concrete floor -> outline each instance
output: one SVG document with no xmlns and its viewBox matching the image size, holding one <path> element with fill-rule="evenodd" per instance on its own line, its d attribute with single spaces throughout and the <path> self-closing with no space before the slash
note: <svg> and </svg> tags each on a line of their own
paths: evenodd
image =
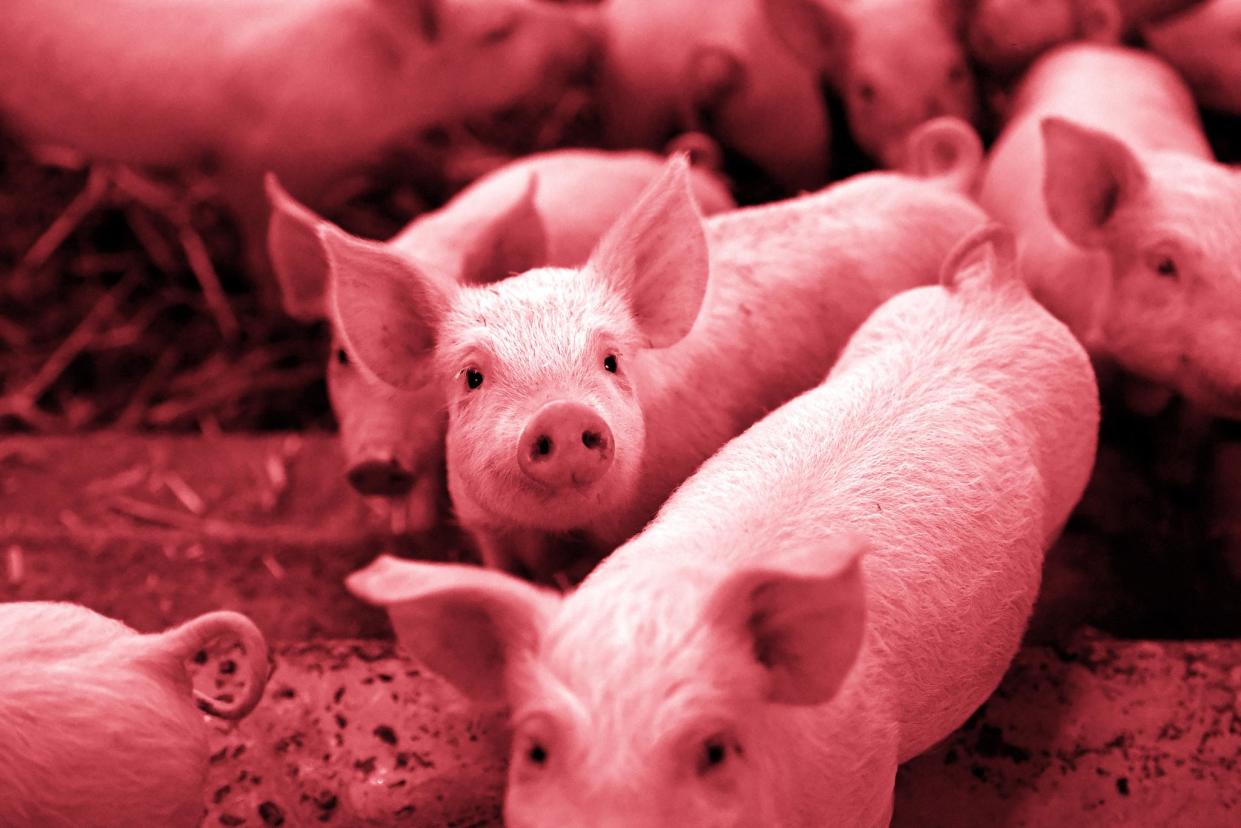
<svg viewBox="0 0 1241 828">
<path fill-rule="evenodd" d="M 102 434 L 86 437 L 0 440 L 0 600 L 76 600 L 144 631 L 166 627 L 211 608 L 233 608 L 250 614 L 276 647 L 278 668 L 257 711 L 236 726 L 212 720 L 212 756 L 204 825 L 315 825 L 489 826 L 499 824 L 505 738 L 501 721 L 470 710 L 454 692 L 393 650 L 385 617 L 344 593 L 340 578 L 382 550 L 450 560 L 462 554 L 451 535 L 395 541 L 340 480 L 338 459 L 330 436 L 229 437 L 212 440 Z M 1026 646 L 993 699 L 947 741 L 901 769 L 897 793 L 896 826 L 1232 826 L 1241 822 L 1241 640 L 1182 642 L 1123 641 L 1063 631 L 1082 619 L 1069 614 L 1081 601 L 1058 604 L 1053 646 Z M 221 665 L 230 655 L 219 652 L 192 666 L 202 690 L 221 691 L 236 677 Z M 1089 559 L 1092 539 L 1079 533 L 1062 546 L 1072 560 Z M 1058 579 L 1089 596 L 1088 568 Z"/>
</svg>

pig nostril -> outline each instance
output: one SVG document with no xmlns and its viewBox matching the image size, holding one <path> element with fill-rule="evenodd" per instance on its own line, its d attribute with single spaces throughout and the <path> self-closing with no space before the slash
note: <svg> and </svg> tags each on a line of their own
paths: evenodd
<svg viewBox="0 0 1241 828">
<path fill-rule="evenodd" d="M 346 476 L 351 486 L 363 496 L 395 497 L 407 494 L 412 490 L 415 480 L 413 474 L 404 468 L 395 460 L 387 461 L 372 460 L 359 463 L 349 469 Z"/>
<path fill-rule="evenodd" d="M 599 433 L 591 431 L 587 431 L 582 433 L 582 441 L 584 446 L 589 449 L 594 449 L 598 447 L 602 447 L 603 439 Z"/>
<path fill-rule="evenodd" d="M 551 454 L 553 445 L 552 440 L 546 436 L 540 436 L 536 442 L 535 447 L 534 455 L 539 456 L 547 456 Z"/>
</svg>

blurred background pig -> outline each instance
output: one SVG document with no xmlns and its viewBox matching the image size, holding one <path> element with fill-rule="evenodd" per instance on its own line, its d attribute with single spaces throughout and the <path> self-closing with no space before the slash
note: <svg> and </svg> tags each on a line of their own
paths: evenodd
<svg viewBox="0 0 1241 828">
<path fill-rule="evenodd" d="M 197 707 L 214 716 L 236 719 L 246 716 L 261 700 L 268 678 L 268 650 L 262 634 L 245 615 L 224 611 L 208 613 L 164 633 L 141 635 L 121 623 L 74 604 L 50 602 L 0 602 L 0 792 L 0 825 L 48 828 L 119 828 L 139 825 L 190 828 L 202 822 L 208 757 L 207 728 Z M 224 636 L 240 641 L 245 651 L 246 692 L 243 697 L 224 703 L 193 691 L 183 663 L 208 642 Z"/>
<path fill-rule="evenodd" d="M 830 123 L 816 77 L 783 47 L 763 18 L 760 0 L 607 0 L 603 7 L 606 41 L 600 81 L 600 107 L 605 139 L 613 147 L 659 147 L 674 134 L 688 130 L 706 131 L 727 151 L 735 152 L 765 172 L 790 192 L 818 188 L 826 181 L 830 142 Z"/>
<path fill-rule="evenodd" d="M 959 33 L 962 21 L 959 3 L 952 0 L 762 0 L 768 20 L 781 39 L 811 68 L 823 75 L 843 100 L 851 133 L 862 149 L 886 168 L 900 168 L 906 137 L 919 123 L 939 115 L 954 115 L 972 123 L 978 115 L 975 85 Z"/>
<path fill-rule="evenodd" d="M 1043 553 L 1079 498 L 1093 462 L 1098 424 L 1098 397 L 1089 359 L 1068 330 L 1033 301 L 1021 283 L 1009 232 L 993 224 L 971 235 L 946 261 L 941 286 L 915 288 L 887 301 L 858 329 L 826 383 L 781 407 L 723 448 L 682 486 L 643 532 L 614 553 L 574 592 L 563 598 L 495 572 L 382 558 L 347 580 L 353 593 L 388 607 L 400 640 L 418 658 L 480 704 L 509 706 L 514 730 L 504 817 L 508 826 L 883 826 L 890 820 L 897 764 L 925 750 L 962 723 L 995 688 L 1017 648 L 1038 588 Z"/>
<path fill-rule="evenodd" d="M 372 162 L 393 145 L 413 142 L 423 129 L 514 106 L 532 97 L 552 100 L 594 57 L 597 40 L 582 14 L 549 4 L 526 0 L 196 0 L 174 3 L 151 0 L 102 0 L 84 6 L 72 0 L 14 0 L 5 5 L 5 24 L 0 31 L 0 114 L 28 142 L 68 146 L 91 158 L 144 166 L 206 169 L 215 176 L 251 245 L 250 268 L 262 268 L 263 172 L 273 170 L 292 193 L 313 203 L 334 183 Z"/>
<path fill-rule="evenodd" d="M 1034 295 L 1073 330 L 1093 355 L 1115 363 L 1145 384 L 1168 390 L 1142 396 L 1165 400 L 1171 390 L 1216 415 L 1241 418 L 1241 240 L 1241 174 L 1215 161 L 1188 88 L 1168 65 L 1144 52 L 1120 47 L 1072 43 L 1049 52 L 1032 67 L 1016 95 L 1013 115 L 990 154 L 978 196 L 984 208 L 1016 231 L 1023 271 Z"/>
<path fill-rule="evenodd" d="M 1172 65 L 1182 76 L 1203 106 L 1241 116 L 1241 0 L 1207 0 L 1169 19 L 1158 21 L 1144 27 L 1142 33 L 1148 48 Z"/>
<path fill-rule="evenodd" d="M 983 217 L 974 204 L 938 184 L 896 174 L 873 174 L 777 205 L 739 210 L 703 221 L 688 191 L 685 158 L 677 158 L 602 239 L 583 269 L 542 268 L 485 287 L 457 287 L 382 248 L 335 231 L 323 234 L 336 285 L 336 307 L 346 348 L 368 370 L 393 386 L 436 383 L 448 398 L 447 472 L 455 515 L 476 539 L 486 564 L 546 578 L 562 564 L 548 552 L 549 540 L 584 542 L 589 555 L 604 554 L 642 527 L 672 490 L 723 442 L 824 375 L 852 331 L 886 296 L 924 281 L 952 244 Z"/>
<path fill-rule="evenodd" d="M 1092 40 L 1108 43 L 1130 38 L 1143 26 L 1199 4 L 1203 0 L 978 0 L 969 12 L 968 41 L 972 56 L 990 73 L 999 78 L 1010 78 L 1027 68 L 1039 55 L 1055 46 L 1074 40 Z"/>
<path fill-rule="evenodd" d="M 461 284 L 486 284 L 538 266 L 569 267 L 583 264 L 599 237 L 662 169 L 661 157 L 641 151 L 610 153 L 593 150 L 561 150 L 523 158 L 479 179 L 438 210 L 422 215 L 386 243 L 389 250 L 444 279 Z M 399 524 L 410 531 L 428 530 L 440 516 L 445 494 L 443 472 L 444 404 L 442 389 L 434 384 L 398 389 L 370 377 L 352 363 L 335 330 L 336 322 L 329 305 L 330 269 L 316 230 L 325 221 L 293 200 L 270 178 L 268 192 L 274 208 L 267 241 L 287 313 L 304 320 L 327 319 L 334 333 L 327 369 L 327 387 L 339 425 L 348 480 L 361 495 L 388 498 L 401 517 Z M 695 168 L 690 173 L 694 199 L 704 214 L 709 215 L 736 207 L 723 182 L 705 169 Z"/>
</svg>

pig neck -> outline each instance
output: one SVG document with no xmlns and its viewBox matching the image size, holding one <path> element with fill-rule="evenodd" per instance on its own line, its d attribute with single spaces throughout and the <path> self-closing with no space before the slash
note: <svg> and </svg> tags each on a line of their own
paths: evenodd
<svg viewBox="0 0 1241 828">
<path fill-rule="evenodd" d="M 637 385 L 646 424 L 646 447 L 633 508 L 616 515 L 594 532 L 606 549 L 614 547 L 640 529 L 678 484 L 724 443 L 778 405 L 820 382 L 851 334 L 880 302 L 896 292 L 934 280 L 938 264 L 956 238 L 982 219 L 982 213 L 960 197 L 898 175 L 881 173 L 857 177 L 813 194 L 763 207 L 747 208 L 707 220 L 711 275 L 706 298 L 696 326 L 684 340 L 668 349 L 638 354 Z M 886 264 L 882 270 L 873 264 L 881 255 Z"/>
</svg>

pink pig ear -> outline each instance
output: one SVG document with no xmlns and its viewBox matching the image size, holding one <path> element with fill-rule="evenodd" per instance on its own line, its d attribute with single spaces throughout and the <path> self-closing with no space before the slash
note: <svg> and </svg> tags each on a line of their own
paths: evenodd
<svg viewBox="0 0 1241 828">
<path fill-rule="evenodd" d="M 478 233 L 471 248 L 465 255 L 461 279 L 466 284 L 488 284 L 545 264 L 547 259 L 547 240 L 543 220 L 536 208 L 537 176 L 530 173 L 525 188 L 514 194 L 510 203 Z"/>
<path fill-rule="evenodd" d="M 264 181 L 271 212 L 267 237 L 268 253 L 279 285 L 283 308 L 292 317 L 307 322 L 327 317 L 326 290 L 329 273 L 328 263 L 316 228 L 327 222 L 293 198 L 282 186 L 274 174 L 268 172 Z"/>
<path fill-rule="evenodd" d="M 416 386 L 426 377 L 440 322 L 449 302 L 449 288 L 382 244 L 359 239 L 329 224 L 317 229 L 330 266 L 331 305 L 338 331 L 349 353 L 368 375 L 393 387 Z"/>
<path fill-rule="evenodd" d="M 1121 206 L 1145 187 L 1146 177 L 1139 161 L 1123 142 L 1105 133 L 1083 127 L 1066 120 L 1052 117 L 1044 119 L 1041 124 L 1045 154 L 1044 197 L 1049 217 L 1056 226 L 1069 240 L 1082 247 L 1098 247 L 1105 243 L 1105 227 Z"/>
<path fill-rule="evenodd" d="M 362 600 L 387 607 L 400 644 L 424 664 L 478 704 L 503 705 L 509 701 L 507 692 L 510 664 L 535 651 L 541 631 L 561 600 L 558 594 L 496 571 L 461 565 L 404 561 L 385 555 L 346 578 L 346 587 Z"/>
<path fill-rule="evenodd" d="M 648 347 L 663 348 L 679 342 L 692 328 L 702 304 L 708 281 L 708 252 L 702 220 L 690 189 L 688 157 L 683 153 L 672 157 L 661 172 L 644 190 L 634 205 L 611 226 L 592 253 L 587 266 L 612 284 L 628 305 Z"/>
<path fill-rule="evenodd" d="M 863 639 L 865 620 L 865 596 L 860 562 L 866 546 L 860 538 L 847 534 L 833 538 L 794 561 L 785 561 L 782 566 L 742 569 L 728 577 L 708 602 L 707 619 L 750 650 L 769 679 L 763 695 L 771 702 L 798 705 L 820 704 L 833 697 L 854 665 Z"/>
<path fill-rule="evenodd" d="M 852 26 L 847 16 L 832 2 L 825 3 L 818 0 L 761 0 L 765 16 L 772 31 L 802 63 L 839 81 L 853 39 Z"/>
</svg>

